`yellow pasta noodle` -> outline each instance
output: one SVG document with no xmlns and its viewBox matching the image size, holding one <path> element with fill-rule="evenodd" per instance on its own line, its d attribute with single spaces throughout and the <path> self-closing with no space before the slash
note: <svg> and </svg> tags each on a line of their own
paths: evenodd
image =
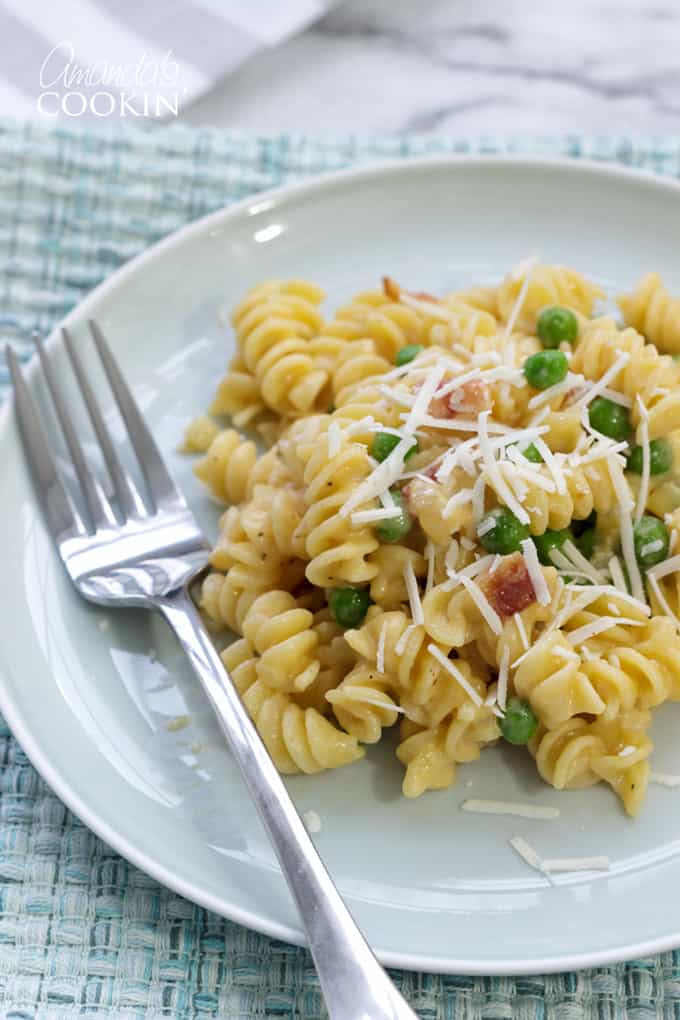
<svg viewBox="0 0 680 1020">
<path fill-rule="evenodd" d="M 293 702 L 289 695 L 271 689 L 258 677 L 255 653 L 247 640 L 243 639 L 229 646 L 222 654 L 224 665 L 234 679 L 245 706 L 277 768 L 286 775 L 301 772 L 309 774 L 349 764 L 361 758 L 364 752 L 358 745 L 356 738 L 340 730 L 313 708 L 302 708 Z"/>
<path fill-rule="evenodd" d="M 640 281 L 633 294 L 621 296 L 618 301 L 626 323 L 641 333 L 663 353 L 673 354 L 680 353 L 680 301 L 669 294 L 658 274 L 649 272 Z"/>
</svg>

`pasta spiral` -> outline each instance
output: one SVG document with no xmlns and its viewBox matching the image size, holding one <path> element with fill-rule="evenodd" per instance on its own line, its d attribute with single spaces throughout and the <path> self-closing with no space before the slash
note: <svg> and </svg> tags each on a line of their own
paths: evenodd
<svg viewBox="0 0 680 1020">
<path fill-rule="evenodd" d="M 645 793 L 649 775 L 648 759 L 652 746 L 646 732 L 649 721 L 649 712 L 636 711 L 612 720 L 591 722 L 576 716 L 550 731 L 540 726 L 530 746 L 536 758 L 538 770 L 543 779 L 558 789 L 577 789 L 592 785 L 602 780 L 607 781 L 621 799 L 627 812 L 632 815 L 636 814 Z M 629 747 L 630 753 L 622 755 Z"/>
<path fill-rule="evenodd" d="M 304 565 L 302 561 L 283 557 L 274 550 L 258 547 L 250 540 L 242 528 L 238 508 L 232 507 L 222 516 L 223 527 L 219 542 L 211 556 L 211 563 L 215 570 L 206 576 L 201 587 L 200 604 L 210 620 L 217 625 L 240 632 L 245 615 L 257 596 L 268 590 L 282 589 L 287 591 L 294 590 L 304 578 Z"/>
<path fill-rule="evenodd" d="M 370 593 L 373 601 L 385 609 L 398 609 L 400 605 L 409 599 L 404 577 L 405 566 L 410 562 L 417 577 L 424 577 L 426 570 L 425 558 L 418 552 L 405 546 L 397 545 L 388 548 L 382 545 L 367 557 L 369 564 L 378 569 L 370 584 Z"/>
<path fill-rule="evenodd" d="M 329 374 L 316 367 L 308 349 L 309 338 L 320 333 L 324 320 L 316 308 L 324 293 L 313 285 L 298 281 L 280 283 L 273 281 L 254 288 L 236 309 L 231 318 L 245 366 L 257 379 L 262 397 L 268 407 L 281 414 L 293 415 L 310 411 L 327 383 Z"/>
<path fill-rule="evenodd" d="M 407 767 L 402 788 L 405 796 L 411 798 L 419 796 L 428 789 L 443 788 L 452 784 L 455 779 L 455 767 L 457 763 L 469 762 L 478 759 L 482 747 L 496 740 L 500 735 L 496 718 L 490 707 L 483 705 L 478 707 L 468 700 L 455 709 L 452 715 L 433 728 L 424 729 L 405 735 L 414 725 L 407 723 L 404 727 L 404 737 L 397 749 L 397 757 Z"/>
<path fill-rule="evenodd" d="M 632 328 L 619 330 L 611 318 L 596 319 L 584 329 L 573 356 L 571 366 L 573 372 L 580 372 L 589 380 L 597 380 L 611 367 L 622 352 L 629 354 L 629 359 L 610 386 L 629 397 L 633 403 L 632 413 L 633 421 L 637 422 L 639 415 L 638 396 L 649 412 L 649 434 L 651 439 L 663 436 L 680 427 L 680 366 L 667 355 L 660 355 L 654 346 L 646 344 L 643 337 Z"/>
<path fill-rule="evenodd" d="M 626 323 L 642 334 L 662 353 L 673 354 L 680 352 L 680 300 L 674 299 L 666 289 L 657 273 L 648 273 L 640 281 L 632 294 L 621 296 L 618 301 Z"/>
<path fill-rule="evenodd" d="M 241 631 L 260 655 L 256 666 L 258 676 L 272 688 L 290 693 L 303 691 L 313 683 L 319 671 L 320 665 L 315 655 L 319 638 L 313 629 L 314 616 L 310 611 L 299 607 L 291 594 L 283 591 L 268 591 L 255 599 L 248 609 L 241 623 Z"/>
<path fill-rule="evenodd" d="M 603 291 L 577 272 L 569 268 L 541 264 L 532 266 L 523 264 L 507 276 L 498 289 L 497 304 L 500 317 L 507 322 L 512 314 L 528 274 L 529 281 L 524 298 L 516 318 L 516 324 L 519 328 L 534 332 L 538 315 L 544 307 L 554 305 L 565 306 L 585 316 L 590 316 L 596 299 L 604 296 Z"/>
<path fill-rule="evenodd" d="M 372 580 L 378 568 L 368 562 L 368 556 L 377 549 L 379 543 L 370 527 L 354 527 L 338 513 L 357 484 L 369 475 L 370 469 L 366 447 L 343 438 L 339 452 L 334 457 L 329 457 L 327 444 L 320 435 L 315 442 L 298 451 L 305 464 L 305 497 L 307 508 L 301 526 L 309 559 L 306 575 L 310 582 L 320 587 L 337 586 L 339 582 L 359 584 Z"/>
<path fill-rule="evenodd" d="M 364 386 L 367 382 L 379 376 L 389 369 L 390 365 L 382 356 L 377 353 L 374 342 L 366 339 L 349 342 L 337 361 L 332 378 L 332 390 L 336 407 L 341 407 L 353 398 L 359 385 Z"/>
<path fill-rule="evenodd" d="M 296 702 L 303 707 L 313 707 L 323 715 L 331 714 L 331 703 L 325 698 L 328 692 L 338 687 L 356 663 L 356 656 L 345 640 L 343 629 L 333 620 L 329 610 L 324 608 L 317 611 L 314 616 L 314 630 L 318 641 L 316 654 L 320 667 L 319 672 L 313 683 L 303 692 L 296 695 Z"/>
<path fill-rule="evenodd" d="M 618 505 L 618 499 L 605 458 L 582 466 L 568 467 L 563 472 L 565 492 L 558 492 L 553 484 L 553 492 L 526 477 L 514 478 L 510 467 L 501 477 L 520 499 L 530 518 L 530 532 L 538 536 L 548 529 L 560 530 L 567 528 L 574 519 L 579 520 L 587 518 L 594 509 L 599 513 L 607 513 Z M 495 492 L 499 502 L 504 503 L 503 492 L 499 488 L 495 477 L 485 472 L 484 476 L 489 488 Z M 551 485 L 552 477 L 546 468 L 538 468 L 532 473 L 545 484 Z"/>
<path fill-rule="evenodd" d="M 190 453 L 203 453 L 207 450 L 219 431 L 219 427 L 208 415 L 201 415 L 191 421 L 185 432 L 184 442 L 181 448 L 183 452 Z"/>
<path fill-rule="evenodd" d="M 381 292 L 363 292 L 356 296 L 348 306 L 339 310 L 336 317 L 338 321 L 349 320 L 359 325 L 361 338 L 370 338 L 375 344 L 376 352 L 390 362 L 394 361 L 395 356 L 400 349 L 408 344 L 422 342 L 424 334 L 424 316 L 413 309 L 396 301 L 392 301 Z"/>
<path fill-rule="evenodd" d="M 514 689 L 519 696 L 528 700 L 538 718 L 548 730 L 555 729 L 562 723 L 576 715 L 587 714 L 598 716 L 604 712 L 605 704 L 587 673 L 582 670 L 580 657 L 576 655 L 565 637 L 558 631 L 553 631 L 532 647 L 515 672 L 513 680 Z"/>
<path fill-rule="evenodd" d="M 250 501 L 240 508 L 241 522 L 244 531 L 254 545 L 277 552 L 285 557 L 296 557 L 303 559 L 305 555 L 305 547 L 304 538 L 301 532 L 301 522 L 306 508 L 302 494 L 293 488 L 266 484 L 257 484 L 254 488 Z"/>
<path fill-rule="evenodd" d="M 365 624 L 360 628 L 346 631 L 345 638 L 350 647 L 373 667 L 377 669 L 378 647 L 384 630 L 384 674 L 395 683 L 401 701 L 405 698 L 417 705 L 427 704 L 432 696 L 433 689 L 442 672 L 442 667 L 427 649 L 429 639 L 423 626 L 413 625 L 409 617 L 402 611 L 383 612 L 373 607 L 367 616 Z M 444 656 L 449 653 L 447 648 L 439 647 Z"/>
<path fill-rule="evenodd" d="M 194 473 L 221 502 L 236 504 L 241 503 L 249 493 L 249 483 L 250 475 L 257 460 L 257 449 L 254 442 L 246 440 L 233 429 L 227 429 L 217 433 L 207 450 L 205 456 L 195 463 L 193 467 Z"/>
<path fill-rule="evenodd" d="M 219 416 L 228 415 L 236 427 L 241 428 L 252 424 L 266 408 L 257 379 L 248 369 L 241 354 L 237 353 L 231 361 L 228 371 L 219 384 L 214 398 L 209 409 L 210 413 Z"/>
<path fill-rule="evenodd" d="M 222 661 L 234 680 L 245 707 L 278 770 L 284 774 L 305 773 L 309 774 L 349 764 L 361 758 L 364 754 L 355 737 L 342 732 L 313 708 L 303 709 L 292 701 L 290 695 L 272 690 L 257 676 L 257 660 L 249 641 L 242 639 L 229 646 L 222 654 Z"/>
<path fill-rule="evenodd" d="M 470 351 L 475 350 L 475 342 L 479 336 L 492 337 L 497 335 L 499 327 L 495 317 L 488 312 L 456 299 L 445 299 L 442 303 L 442 307 L 449 316 L 449 321 L 445 323 L 437 321 L 430 327 L 427 333 L 428 344 L 450 349 L 458 345 Z"/>
<path fill-rule="evenodd" d="M 391 726 L 396 722 L 398 714 L 397 708 L 389 693 L 390 685 L 385 677 L 377 673 L 375 668 L 360 661 L 335 689 L 329 691 L 326 696 L 341 727 L 354 736 L 362 743 L 377 743 L 380 739 L 383 728 Z"/>
</svg>

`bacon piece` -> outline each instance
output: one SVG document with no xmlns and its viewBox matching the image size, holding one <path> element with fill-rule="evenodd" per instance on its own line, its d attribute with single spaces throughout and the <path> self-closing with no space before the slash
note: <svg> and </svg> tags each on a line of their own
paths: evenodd
<svg viewBox="0 0 680 1020">
<path fill-rule="evenodd" d="M 404 290 L 391 278 L 386 276 L 382 278 L 384 294 L 393 301 L 399 302 L 402 293 L 419 300 L 428 301 L 438 303 L 440 299 L 426 292 L 421 291 L 417 292 Z"/>
<path fill-rule="evenodd" d="M 478 579 L 479 586 L 498 615 L 502 618 L 508 618 L 521 611 L 536 601 L 536 593 L 523 557 L 519 552 L 503 557 L 498 567 L 492 574 L 486 573 Z"/>
<path fill-rule="evenodd" d="M 398 302 L 400 298 L 400 288 L 396 281 L 385 275 L 382 279 L 384 295 L 393 301 Z"/>
<path fill-rule="evenodd" d="M 454 414 L 478 414 L 484 410 L 491 409 L 491 396 L 488 386 L 481 380 L 470 380 L 451 392 L 448 396 L 449 407 Z"/>
<path fill-rule="evenodd" d="M 429 405 L 428 414 L 433 417 L 444 419 L 452 419 L 458 416 L 471 416 L 476 417 L 480 412 L 491 408 L 491 395 L 488 387 L 482 380 L 471 380 L 443 396 L 434 395 Z M 445 384 L 451 380 L 444 380 L 442 388 Z"/>
</svg>

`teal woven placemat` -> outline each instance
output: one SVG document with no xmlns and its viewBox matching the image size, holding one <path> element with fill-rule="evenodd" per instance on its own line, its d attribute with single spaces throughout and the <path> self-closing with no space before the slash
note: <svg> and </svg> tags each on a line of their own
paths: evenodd
<svg viewBox="0 0 680 1020">
<path fill-rule="evenodd" d="M 6 1020 L 61 1020 L 80 1017 L 154 1020 L 158 1018 L 321 1018 L 324 1014 L 313 966 L 307 952 L 245 930 L 185 901 L 135 869 L 82 826 L 37 775 L 0 717 L 0 1016 Z M 0 336 L 27 357 L 31 329 L 47 330 L 92 288 L 129 257 L 188 221 L 253 192 L 360 161 L 445 152 L 539 152 L 614 161 L 680 177 L 680 139 L 634 142 L 628 139 L 476 141 L 383 139 L 322 142 L 295 136 L 256 138 L 228 132 L 171 128 L 149 134 L 136 131 L 103 134 L 0 122 Z M 395 979 L 422 1020 L 510 1020 L 571 1020 L 591 1016 L 606 1020 L 680 1017 L 680 952 L 585 973 L 521 978 L 475 978 L 396 973 Z M 0 398 L 4 395 L 8 373 L 0 366 Z"/>
</svg>

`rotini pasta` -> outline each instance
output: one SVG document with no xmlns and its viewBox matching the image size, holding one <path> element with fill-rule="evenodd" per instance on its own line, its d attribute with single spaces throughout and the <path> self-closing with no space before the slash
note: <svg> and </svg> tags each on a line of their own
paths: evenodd
<svg viewBox="0 0 680 1020">
<path fill-rule="evenodd" d="M 621 296 L 618 301 L 626 323 L 641 333 L 662 353 L 675 354 L 680 352 L 680 300 L 673 298 L 665 288 L 658 274 L 649 272 L 640 281 L 633 294 Z"/>
<path fill-rule="evenodd" d="M 633 815 L 642 805 L 650 771 L 650 711 L 680 696 L 680 368 L 664 351 L 680 351 L 680 308 L 652 273 L 620 303 L 627 325 L 622 329 L 611 317 L 591 318 L 602 290 L 573 269 L 528 260 L 496 286 L 472 286 L 439 296 L 405 289 L 388 276 L 326 318 L 319 309 L 324 292 L 307 281 L 269 281 L 249 291 L 232 316 L 238 350 L 210 410 L 259 435 L 259 440 L 202 415 L 188 427 L 185 451 L 199 454 L 194 471 L 216 499 L 227 504 L 198 601 L 211 627 L 240 635 L 223 653 L 224 663 L 279 770 L 310 773 L 355 761 L 389 729 L 398 729 L 397 758 L 405 768 L 402 789 L 407 798 L 452 785 L 458 767 L 501 739 L 526 746 L 542 779 L 560 791 L 605 782 Z"/>
<path fill-rule="evenodd" d="M 258 676 L 256 656 L 248 641 L 243 639 L 229 646 L 222 654 L 224 665 L 232 676 L 246 708 L 277 768 L 284 774 L 304 773 L 311 774 L 327 769 L 340 767 L 358 760 L 364 753 L 356 738 L 341 731 L 314 709 L 300 707 L 287 694 L 270 689 Z"/>
</svg>

